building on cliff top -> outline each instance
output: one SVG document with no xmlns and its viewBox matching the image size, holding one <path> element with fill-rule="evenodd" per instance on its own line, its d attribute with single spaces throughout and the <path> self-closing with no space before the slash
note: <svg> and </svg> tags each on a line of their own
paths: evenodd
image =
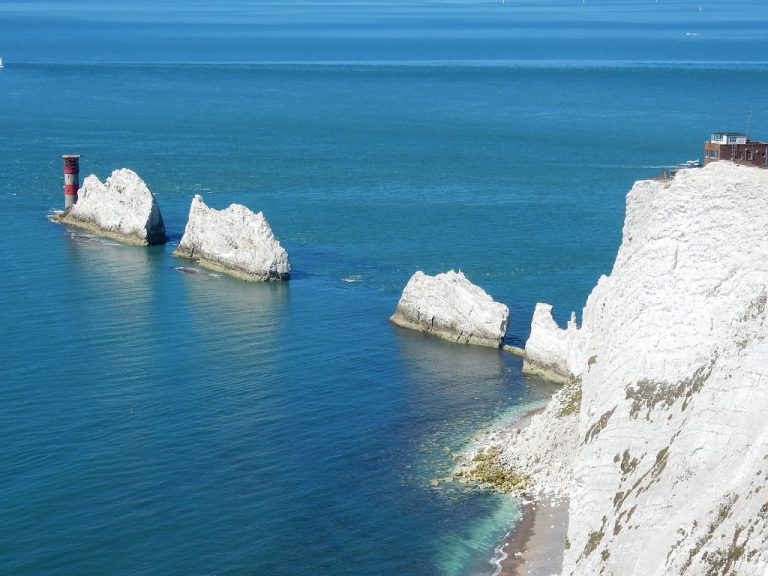
<svg viewBox="0 0 768 576">
<path fill-rule="evenodd" d="M 728 160 L 741 164 L 753 165 L 763 168 L 768 168 L 768 142 L 750 140 L 748 134 L 737 132 L 718 132 L 711 134 L 710 139 L 705 142 L 704 148 L 705 164 L 715 161 Z"/>
</svg>

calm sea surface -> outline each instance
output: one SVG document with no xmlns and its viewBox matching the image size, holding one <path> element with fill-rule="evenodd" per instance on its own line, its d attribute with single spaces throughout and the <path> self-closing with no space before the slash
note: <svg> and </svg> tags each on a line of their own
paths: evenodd
<svg viewBox="0 0 768 576">
<path fill-rule="evenodd" d="M 516 501 L 453 484 L 434 490 L 429 481 L 451 475 L 452 454 L 466 448 L 479 429 L 543 403 L 555 388 L 521 374 L 521 361 L 505 353 L 448 344 L 392 327 L 387 321 L 408 278 L 417 268 L 433 274 L 455 267 L 512 309 L 509 343 L 524 343 L 535 301 L 551 302 L 560 323 L 581 306 L 600 274 L 608 273 L 621 237 L 625 195 L 634 180 L 654 176 L 662 167 L 699 156 L 709 131 L 751 129 L 754 138 L 768 139 L 768 8 L 758 1 L 743 12 L 729 1 L 329 2 L 8 2 L 0 3 L 0 174 L 0 432 L 0 574 L 401 574 L 460 576 L 491 573 L 494 549 L 519 515 Z M 253 285 L 205 273 L 182 274 L 171 253 L 183 230 L 190 201 L 197 192 L 214 208 L 238 202 L 264 212 L 292 259 L 295 277 L 287 284 Z M 172 241 L 166 246 L 142 250 L 78 234 L 47 221 L 46 213 L 63 205 L 61 153 L 81 153 L 81 178 L 126 166 L 140 173 L 157 197 Z"/>
</svg>

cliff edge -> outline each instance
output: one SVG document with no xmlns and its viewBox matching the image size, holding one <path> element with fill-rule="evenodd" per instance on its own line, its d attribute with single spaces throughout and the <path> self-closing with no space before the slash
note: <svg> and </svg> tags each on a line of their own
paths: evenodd
<svg viewBox="0 0 768 576">
<path fill-rule="evenodd" d="M 672 181 L 637 181 L 628 195 L 622 243 L 610 276 L 601 278 L 587 300 L 581 328 L 570 327 L 571 335 L 563 339 L 555 359 L 570 358 L 571 384 L 556 394 L 549 409 L 513 438 L 498 434 L 499 462 L 530 478 L 531 492 L 558 492 L 570 498 L 570 519 L 562 573 L 569 575 L 596 574 L 627 576 L 726 574 L 763 575 L 768 567 L 768 451 L 768 223 L 768 171 L 718 161 L 698 170 L 680 171 Z M 574 455 L 562 458 L 559 443 L 566 434 L 572 437 Z M 540 474 L 542 468 L 563 468 L 556 474 Z"/>
<path fill-rule="evenodd" d="M 52 215 L 51 219 L 60 223 L 85 229 L 100 235 L 128 243 L 142 246 L 166 243 L 165 227 L 157 202 L 143 180 L 134 171 L 124 168 L 113 171 L 103 184 L 95 175 L 88 175 L 78 193 L 78 202 L 66 211 Z"/>
<path fill-rule="evenodd" d="M 289 280 L 291 265 L 287 253 L 275 237 L 263 213 L 254 213 L 243 205 L 233 204 L 223 210 L 216 210 L 207 206 L 200 195 L 195 195 L 191 204 L 188 221 L 181 242 L 173 255 L 197 260 L 200 265 L 248 281 Z"/>
</svg>

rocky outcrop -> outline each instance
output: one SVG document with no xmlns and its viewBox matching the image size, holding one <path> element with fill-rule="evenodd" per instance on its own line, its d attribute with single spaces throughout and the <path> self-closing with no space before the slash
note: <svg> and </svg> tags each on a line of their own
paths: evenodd
<svg viewBox="0 0 768 576">
<path fill-rule="evenodd" d="M 405 288 L 390 321 L 399 326 L 436 335 L 447 340 L 460 343 L 473 344 L 498 348 L 507 330 L 509 311 L 506 305 L 494 301 L 485 291 L 473 284 L 461 272 L 449 271 L 432 277 L 418 270 L 411 278 Z"/>
<path fill-rule="evenodd" d="M 581 382 L 573 380 L 555 394 L 544 410 L 525 418 L 508 428 L 487 432 L 480 443 L 468 454 L 466 460 L 460 464 L 456 474 L 503 491 L 511 491 L 557 501 L 568 498 L 573 489 L 573 462 L 578 450 L 578 436 L 579 410 L 581 402 Z M 497 478 L 505 479 L 510 476 L 519 480 L 516 485 L 506 486 L 494 481 Z M 490 483 L 485 472 L 489 469 L 493 472 Z"/>
<path fill-rule="evenodd" d="M 602 277 L 588 298 L 579 335 L 571 366 L 580 376 L 555 396 L 551 410 L 534 420 L 524 434 L 526 442 L 500 440 L 507 464 L 519 474 L 531 477 L 531 491 L 552 489 L 552 482 L 538 481 L 542 460 L 547 467 L 560 467 L 561 491 L 570 498 L 570 517 L 563 575 L 597 574 L 631 576 L 723 574 L 762 575 L 768 566 L 768 429 L 768 227 L 768 171 L 719 161 L 698 170 L 680 171 L 672 181 L 638 181 L 628 195 L 622 243 L 610 276 Z M 564 434 L 571 434 L 574 442 L 570 458 L 549 457 Z M 569 404 L 579 413 L 569 430 L 556 404 Z"/>
<path fill-rule="evenodd" d="M 78 192 L 78 202 L 66 211 L 55 214 L 50 218 L 61 223 L 85 229 L 100 235 L 131 244 L 146 245 L 162 244 L 166 241 L 165 228 L 158 204 L 143 180 L 134 171 L 124 168 L 114 171 L 110 177 L 103 183 L 94 175 L 87 176 Z"/>
<path fill-rule="evenodd" d="M 565 330 L 559 328 L 552 316 L 552 305 L 537 303 L 532 320 L 530 336 L 526 343 L 523 371 L 532 374 L 558 382 L 567 382 L 580 374 L 581 367 L 579 363 L 581 354 L 580 343 L 580 335 L 576 325 L 575 314 L 573 314 Z"/>
<path fill-rule="evenodd" d="M 200 195 L 195 195 L 190 208 L 189 217 L 183 236 L 173 255 L 197 260 L 201 266 L 249 281 L 289 280 L 291 264 L 287 253 L 275 237 L 263 213 L 254 213 L 243 205 L 233 204 L 221 211 L 207 207 Z"/>
</svg>

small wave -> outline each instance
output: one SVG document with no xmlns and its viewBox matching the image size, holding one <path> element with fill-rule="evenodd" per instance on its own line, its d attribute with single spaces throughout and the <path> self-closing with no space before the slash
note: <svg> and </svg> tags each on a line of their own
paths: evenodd
<svg viewBox="0 0 768 576">
<path fill-rule="evenodd" d="M 75 241 L 83 243 L 87 243 L 95 245 L 121 248 L 125 248 L 125 245 L 117 241 L 84 232 L 67 229 L 65 235 Z"/>
<path fill-rule="evenodd" d="M 362 276 L 358 275 L 352 275 L 342 278 L 342 282 L 349 283 L 358 283 L 362 281 Z"/>
<path fill-rule="evenodd" d="M 95 236 L 79 232 L 76 232 L 71 230 L 67 230 L 66 235 L 70 238 L 76 241 L 81 242 L 92 242 L 96 240 Z"/>
<path fill-rule="evenodd" d="M 501 544 L 494 549 L 494 556 L 489 560 L 489 564 L 494 567 L 491 573 L 491 576 L 499 576 L 502 570 L 502 563 L 508 558 L 508 554 L 506 551 L 508 544 L 507 540 L 512 532 L 508 532 L 505 536 Z"/>
<path fill-rule="evenodd" d="M 198 268 L 182 266 L 173 267 L 173 269 L 180 273 L 199 277 L 199 278 L 207 280 L 220 278 L 223 276 L 217 273 L 204 271 Z"/>
</svg>

